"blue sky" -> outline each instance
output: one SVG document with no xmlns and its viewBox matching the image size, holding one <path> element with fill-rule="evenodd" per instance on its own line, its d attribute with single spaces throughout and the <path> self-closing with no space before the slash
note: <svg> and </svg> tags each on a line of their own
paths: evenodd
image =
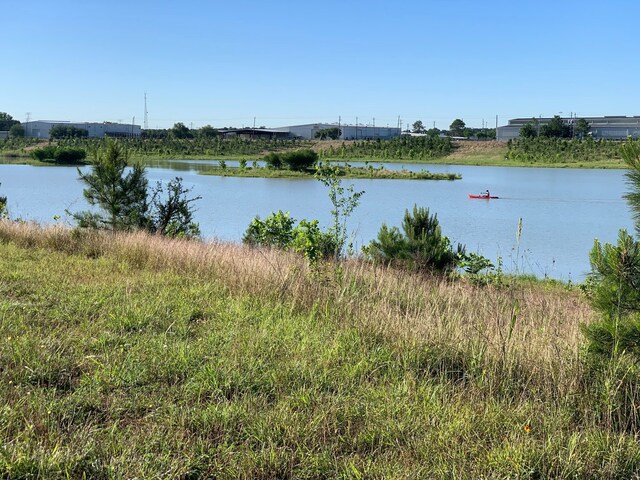
<svg viewBox="0 0 640 480">
<path fill-rule="evenodd" d="M 324 122 L 367 123 L 396 126 L 399 115 L 404 125 L 420 119 L 427 125 L 446 129 L 454 118 L 463 118 L 469 127 L 494 126 L 497 114 L 500 124 L 513 117 L 576 113 L 580 116 L 611 115 L 640 115 L 640 67 L 637 30 L 640 19 L 640 2 L 630 0 L 593 1 L 589 0 L 431 1 L 324 0 L 320 2 L 247 0 L 222 1 L 70 0 L 3 0 L 0 11 L 5 42 L 1 58 L 0 109 L 24 122 L 29 111 L 31 120 L 116 121 L 143 123 L 145 91 L 147 95 L 149 127 L 171 127 L 176 121 L 197 127 L 208 124 L 218 127 L 252 125 L 279 126 L 300 123 Z"/>
</svg>

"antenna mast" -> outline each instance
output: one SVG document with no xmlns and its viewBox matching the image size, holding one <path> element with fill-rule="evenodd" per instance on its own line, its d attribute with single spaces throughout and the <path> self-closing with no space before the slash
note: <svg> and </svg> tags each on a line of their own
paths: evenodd
<svg viewBox="0 0 640 480">
<path fill-rule="evenodd" d="M 145 91 L 144 96 L 144 128 L 145 130 L 148 129 L 148 120 L 147 101 L 147 95 Z"/>
</svg>

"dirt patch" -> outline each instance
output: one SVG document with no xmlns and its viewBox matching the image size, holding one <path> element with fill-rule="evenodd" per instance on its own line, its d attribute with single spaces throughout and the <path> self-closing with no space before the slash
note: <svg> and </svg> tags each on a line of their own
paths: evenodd
<svg viewBox="0 0 640 480">
<path fill-rule="evenodd" d="M 314 141 L 311 145 L 311 149 L 317 152 L 324 150 L 328 150 L 332 147 L 335 149 L 339 149 L 343 144 L 347 147 L 356 141 L 353 140 L 320 140 Z"/>
<path fill-rule="evenodd" d="M 494 153 L 498 150 L 505 150 L 507 145 L 506 142 L 492 140 L 491 141 L 457 140 L 453 142 L 455 148 L 454 152 L 449 156 L 453 158 L 464 157 L 472 155 L 489 155 Z"/>
</svg>

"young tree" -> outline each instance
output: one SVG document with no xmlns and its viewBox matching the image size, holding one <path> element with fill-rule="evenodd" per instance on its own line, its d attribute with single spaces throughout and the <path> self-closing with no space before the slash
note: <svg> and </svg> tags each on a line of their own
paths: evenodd
<svg viewBox="0 0 640 480">
<path fill-rule="evenodd" d="M 9 131 L 13 125 L 21 123 L 19 121 L 15 120 L 14 120 L 12 116 L 5 112 L 0 112 L 0 131 Z"/>
<path fill-rule="evenodd" d="M 16 124 L 15 124 L 10 128 L 9 133 L 12 138 L 24 138 L 25 136 L 25 130 L 24 126 L 18 123 Z"/>
<path fill-rule="evenodd" d="M 575 132 L 576 136 L 581 139 L 585 137 L 589 132 L 590 128 L 590 126 L 589 122 L 582 118 L 581 118 L 577 120 L 575 127 Z"/>
<path fill-rule="evenodd" d="M 365 253 L 374 261 L 420 272 L 434 271 L 439 272 L 451 270 L 457 266 L 465 256 L 465 248 L 460 243 L 454 251 L 448 237 L 443 235 L 436 215 L 430 215 L 429 210 L 414 205 L 413 214 L 406 210 L 402 225 L 402 234 L 397 227 L 390 228 L 383 224 L 378 234 L 377 240 L 373 240 L 365 249 Z"/>
<path fill-rule="evenodd" d="M 412 132 L 415 133 L 424 133 L 426 130 L 421 120 L 416 120 L 412 125 Z"/>
<path fill-rule="evenodd" d="M 569 125 L 565 124 L 563 120 L 559 115 L 555 115 L 548 123 L 540 127 L 540 136 L 544 137 L 567 138 L 571 137 L 571 128 Z"/>
<path fill-rule="evenodd" d="M 206 125 L 197 130 L 197 136 L 201 138 L 213 138 L 217 136 L 218 135 L 218 131 L 210 125 Z"/>
<path fill-rule="evenodd" d="M 174 124 L 174 125 L 170 130 L 170 135 L 175 138 L 182 139 L 192 138 L 193 136 L 192 131 L 181 122 L 179 122 Z"/>
<path fill-rule="evenodd" d="M 165 190 L 161 182 L 158 182 L 153 190 L 150 207 L 150 219 L 149 230 L 154 233 L 172 237 L 194 238 L 199 237 L 201 233 L 198 224 L 194 222 L 193 217 L 194 211 L 192 203 L 202 198 L 199 196 L 191 198 L 187 196 L 192 190 L 183 186 L 181 177 L 176 177 L 169 181 L 166 187 L 166 198 L 163 199 Z"/>
<path fill-rule="evenodd" d="M 450 132 L 452 136 L 462 136 L 466 125 L 464 121 L 460 119 L 456 119 L 451 123 L 450 128 Z"/>
<path fill-rule="evenodd" d="M 520 129 L 519 133 L 520 137 L 527 138 L 533 138 L 537 136 L 537 127 L 531 122 L 526 122 Z"/>
<path fill-rule="evenodd" d="M 150 203 L 148 199 L 148 183 L 144 167 L 136 163 L 129 168 L 127 151 L 115 140 L 107 138 L 105 147 L 95 153 L 95 159 L 91 172 L 85 173 L 78 170 L 80 180 L 89 186 L 83 192 L 90 205 L 98 206 L 99 211 L 86 211 L 73 214 L 80 227 L 112 230 L 113 231 L 143 229 L 162 235 L 176 237 L 198 237 L 200 233 L 198 224 L 193 221 L 193 203 L 202 197 L 188 198 L 187 196 L 191 189 L 184 188 L 181 177 L 177 177 L 170 181 L 166 188 L 166 195 L 162 184 L 158 183 L 152 193 Z"/>
<path fill-rule="evenodd" d="M 593 304 L 603 315 L 603 320 L 585 327 L 585 333 L 590 343 L 590 350 L 609 356 L 625 351 L 632 353 L 640 360 L 640 243 L 637 238 L 640 234 L 640 147 L 637 141 L 629 140 L 622 148 L 623 157 L 629 168 L 626 174 L 631 190 L 625 196 L 634 216 L 636 239 L 624 230 L 620 230 L 617 245 L 603 244 L 596 240 L 590 253 L 591 271 L 589 278 L 590 296 Z"/>
<path fill-rule="evenodd" d="M 86 173 L 78 169 L 79 179 L 88 186 L 83 193 L 89 204 L 99 207 L 100 212 L 86 211 L 73 214 L 80 227 L 115 230 L 131 230 L 145 227 L 148 223 L 147 182 L 144 167 L 138 164 L 134 164 L 129 172 L 125 174 L 128 164 L 128 153 L 117 141 L 106 138 L 106 147 L 96 152 L 92 170 Z"/>
<path fill-rule="evenodd" d="M 324 140 L 328 138 L 334 140 L 338 140 L 343 131 L 337 127 L 331 127 L 333 128 L 322 129 L 318 130 L 315 134 L 315 138 L 322 140 Z"/>
<path fill-rule="evenodd" d="M 80 128 L 74 126 L 62 125 L 55 125 L 50 129 L 49 133 L 50 137 L 54 139 L 71 138 L 84 138 L 88 137 L 88 130 Z"/>
<path fill-rule="evenodd" d="M 340 168 L 336 166 L 320 166 L 317 170 L 316 177 L 322 184 L 329 188 L 329 198 L 333 206 L 331 212 L 333 219 L 333 225 L 330 230 L 330 234 L 333 238 L 332 243 L 335 249 L 334 256 L 337 261 L 342 257 L 347 241 L 348 234 L 347 229 L 347 221 L 355 209 L 359 204 L 359 199 L 366 192 L 362 191 L 355 193 L 353 184 L 345 189 L 342 185 Z"/>
</svg>

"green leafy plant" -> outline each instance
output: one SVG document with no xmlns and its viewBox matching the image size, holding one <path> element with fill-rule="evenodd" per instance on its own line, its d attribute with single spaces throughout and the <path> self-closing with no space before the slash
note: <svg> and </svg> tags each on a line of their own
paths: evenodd
<svg viewBox="0 0 640 480">
<path fill-rule="evenodd" d="M 321 165 L 316 172 L 316 178 L 329 189 L 329 198 L 333 207 L 331 211 L 333 222 L 330 232 L 333 238 L 333 244 L 335 247 L 334 256 L 337 261 L 343 256 L 346 245 L 348 251 L 352 250 L 352 244 L 347 245 L 348 232 L 347 229 L 347 223 L 348 219 L 359 204 L 360 198 L 365 192 L 363 191 L 356 192 L 352 184 L 345 189 L 342 185 L 342 181 L 340 177 L 344 173 L 339 167 L 328 165 Z"/>
<path fill-rule="evenodd" d="M 149 230 L 154 233 L 158 233 L 169 237 L 192 238 L 200 237 L 201 233 L 199 226 L 193 219 L 194 211 L 193 203 L 203 197 L 199 196 L 189 198 L 188 194 L 193 190 L 184 187 L 181 177 L 176 177 L 169 181 L 165 188 L 161 182 L 157 183 L 152 193 L 150 205 L 150 219 Z"/>
<path fill-rule="evenodd" d="M 303 254 L 312 265 L 320 260 L 332 256 L 335 250 L 334 239 L 332 235 L 321 231 L 317 220 L 308 221 L 303 218 L 296 227 L 296 220 L 292 218 L 288 212 L 279 211 L 271 214 L 263 220 L 257 217 L 252 220 L 243 237 L 243 242 L 250 245 L 271 247 L 299 252 Z"/>
</svg>

